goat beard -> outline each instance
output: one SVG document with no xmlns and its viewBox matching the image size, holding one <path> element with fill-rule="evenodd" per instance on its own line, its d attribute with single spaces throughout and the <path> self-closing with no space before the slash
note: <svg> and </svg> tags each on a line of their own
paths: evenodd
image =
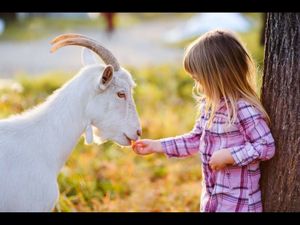
<svg viewBox="0 0 300 225">
<path fill-rule="evenodd" d="M 84 134 L 85 140 L 85 144 L 87 144 L 88 145 L 93 143 L 93 142 L 99 145 L 105 142 L 107 140 L 105 140 L 102 138 L 101 138 L 99 130 L 94 126 L 93 127 L 90 123 L 90 125 L 88 125 L 85 131 L 85 136 Z"/>
</svg>

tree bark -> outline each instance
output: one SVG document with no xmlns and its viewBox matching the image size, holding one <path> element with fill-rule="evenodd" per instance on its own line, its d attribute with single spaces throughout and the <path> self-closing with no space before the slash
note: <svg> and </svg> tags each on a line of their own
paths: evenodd
<svg viewBox="0 0 300 225">
<path fill-rule="evenodd" d="M 266 31 L 265 33 L 266 27 L 267 17 L 267 13 L 263 13 L 262 18 L 262 25 L 260 37 L 260 45 L 263 46 L 264 46 L 265 40 L 265 35 Z"/>
<path fill-rule="evenodd" d="M 279 211 L 288 212 L 300 211 L 300 111 L 300 13 L 268 13 L 267 17 L 266 32 L 266 40 L 263 82 L 261 96 L 262 102 L 271 119 L 271 131 L 275 140 L 276 150 L 275 155 L 271 160 L 262 163 L 262 177 L 261 181 L 262 195 L 264 211 Z"/>
</svg>

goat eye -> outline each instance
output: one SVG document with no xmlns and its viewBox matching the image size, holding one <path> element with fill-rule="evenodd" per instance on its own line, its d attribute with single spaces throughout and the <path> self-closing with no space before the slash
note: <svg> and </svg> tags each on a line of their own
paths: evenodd
<svg viewBox="0 0 300 225">
<path fill-rule="evenodd" d="M 123 98 L 126 99 L 126 94 L 123 92 L 118 92 L 117 94 L 119 98 Z"/>
</svg>

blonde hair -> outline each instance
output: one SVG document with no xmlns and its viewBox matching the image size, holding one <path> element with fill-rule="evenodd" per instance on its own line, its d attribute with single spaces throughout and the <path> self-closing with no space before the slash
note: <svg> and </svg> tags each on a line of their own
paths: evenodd
<svg viewBox="0 0 300 225">
<path fill-rule="evenodd" d="M 193 77 L 196 82 L 194 87 L 199 100 L 204 98 L 206 102 L 205 113 L 210 111 L 208 123 L 208 126 L 210 126 L 222 98 L 224 98 L 226 107 L 228 111 L 228 120 L 229 124 L 233 124 L 237 117 L 237 108 L 236 103 L 241 98 L 253 105 L 260 111 L 265 119 L 270 122 L 269 116 L 262 105 L 255 91 L 256 83 L 256 67 L 250 55 L 235 35 L 231 32 L 223 30 L 214 30 L 204 34 L 190 44 L 186 50 L 183 62 L 185 70 Z M 201 96 L 201 91 L 204 96 Z"/>
</svg>

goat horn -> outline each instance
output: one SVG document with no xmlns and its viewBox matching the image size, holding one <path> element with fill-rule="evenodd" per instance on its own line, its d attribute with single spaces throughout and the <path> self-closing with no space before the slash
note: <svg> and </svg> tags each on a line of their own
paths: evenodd
<svg viewBox="0 0 300 225">
<path fill-rule="evenodd" d="M 76 45 L 88 48 L 93 51 L 100 56 L 101 59 L 107 64 L 111 64 L 116 72 L 117 71 L 121 68 L 117 60 L 110 51 L 102 46 L 94 40 L 85 36 L 77 34 L 64 34 L 66 35 L 61 35 L 52 40 L 53 45 L 50 52 L 54 52 L 58 49 L 65 46 L 70 45 Z"/>
<path fill-rule="evenodd" d="M 95 42 L 97 41 L 91 38 L 80 34 L 73 33 L 69 33 L 67 34 L 63 34 L 56 37 L 50 42 L 52 45 L 62 40 L 72 38 L 83 38 L 88 39 Z"/>
</svg>

